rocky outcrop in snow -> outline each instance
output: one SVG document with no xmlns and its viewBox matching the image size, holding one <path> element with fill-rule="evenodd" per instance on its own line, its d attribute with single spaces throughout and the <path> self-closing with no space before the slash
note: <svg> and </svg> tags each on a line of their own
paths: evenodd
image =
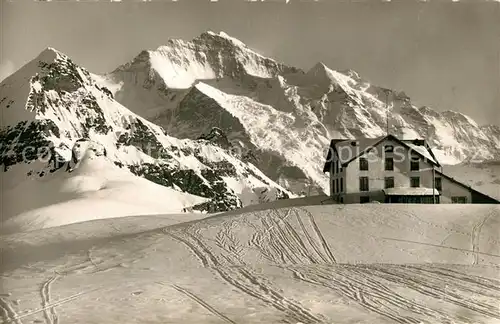
<svg viewBox="0 0 500 324">
<path fill-rule="evenodd" d="M 5 172 L 21 164 L 31 165 L 25 176 L 37 175 L 43 177 L 60 170 L 71 171 L 75 169 L 85 152 L 91 151 L 100 156 L 104 156 L 114 164 L 130 173 L 176 190 L 209 199 L 207 201 L 192 208 L 209 212 L 230 210 L 244 206 L 248 199 L 240 195 L 243 189 L 250 190 L 257 198 L 263 188 L 274 188 L 281 193 L 279 197 L 288 197 L 289 193 L 271 180 L 251 164 L 240 161 L 232 152 L 204 140 L 180 140 L 165 134 L 163 129 L 136 115 L 114 100 L 114 95 L 106 86 L 97 82 L 90 73 L 72 62 L 70 58 L 54 49 L 48 48 L 38 57 L 0 84 L 1 109 L 4 116 L 0 130 L 0 164 Z"/>
</svg>

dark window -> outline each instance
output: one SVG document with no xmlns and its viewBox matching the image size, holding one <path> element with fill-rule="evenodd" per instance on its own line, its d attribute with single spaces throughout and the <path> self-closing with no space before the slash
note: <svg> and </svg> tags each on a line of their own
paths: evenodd
<svg viewBox="0 0 500 324">
<path fill-rule="evenodd" d="M 362 157 L 362 158 L 359 159 L 359 167 L 361 171 L 368 171 L 368 161 L 367 159 Z"/>
<path fill-rule="evenodd" d="M 435 188 L 439 191 L 443 190 L 442 189 L 442 179 L 440 177 L 436 177 L 438 178 L 435 178 Z"/>
<path fill-rule="evenodd" d="M 391 153 L 394 152 L 394 146 L 392 145 L 386 145 L 385 148 L 385 152 Z"/>
<path fill-rule="evenodd" d="M 410 186 L 413 187 L 420 187 L 420 177 L 411 177 L 410 180 Z"/>
<path fill-rule="evenodd" d="M 386 177 L 385 180 L 385 188 L 394 188 L 394 177 Z"/>
<path fill-rule="evenodd" d="M 338 172 L 338 161 L 335 161 L 334 166 L 334 174 L 337 174 Z"/>
<path fill-rule="evenodd" d="M 360 196 L 360 203 L 369 203 L 370 201 L 370 197 L 368 196 Z"/>
<path fill-rule="evenodd" d="M 339 192 L 339 179 L 336 179 L 336 186 L 337 190 L 336 188 L 337 192 Z"/>
<path fill-rule="evenodd" d="M 452 204 L 453 203 L 459 203 L 463 204 L 467 203 L 467 197 L 463 196 L 453 196 L 455 197 L 451 197 Z"/>
<path fill-rule="evenodd" d="M 412 171 L 416 171 L 420 170 L 420 166 L 419 161 L 411 161 L 410 164 L 410 170 Z"/>
<path fill-rule="evenodd" d="M 360 191 L 369 191 L 369 181 L 368 177 L 360 177 L 359 179 L 360 187 Z"/>
<path fill-rule="evenodd" d="M 410 165 L 410 170 L 412 171 L 416 171 L 420 170 L 420 158 L 417 156 L 413 155 L 411 156 Z"/>
<path fill-rule="evenodd" d="M 343 178 L 340 178 L 340 192 L 343 192 Z"/>
<path fill-rule="evenodd" d="M 332 189 L 333 193 L 337 193 L 336 192 L 335 180 L 333 178 L 332 183 Z"/>
<path fill-rule="evenodd" d="M 392 157 L 390 158 L 385 158 L 385 170 L 388 171 L 393 171 L 394 169 L 394 161 Z"/>
<path fill-rule="evenodd" d="M 340 203 L 343 203 L 344 201 L 343 197 L 340 197 Z"/>
</svg>

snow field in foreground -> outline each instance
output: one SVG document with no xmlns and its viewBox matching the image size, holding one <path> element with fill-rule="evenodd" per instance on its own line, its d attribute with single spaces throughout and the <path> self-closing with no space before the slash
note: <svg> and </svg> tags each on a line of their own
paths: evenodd
<svg viewBox="0 0 500 324">
<path fill-rule="evenodd" d="M 180 223 L 171 216 L 143 216 L 92 221 L 2 237 L 3 281 L 0 305 L 5 311 L 4 321 L 30 323 L 38 319 L 50 323 L 280 323 L 499 323 L 500 280 L 498 276 L 500 252 L 500 212 L 497 206 L 483 205 L 400 205 L 327 205 L 262 210 L 238 214 L 233 212 Z"/>
</svg>

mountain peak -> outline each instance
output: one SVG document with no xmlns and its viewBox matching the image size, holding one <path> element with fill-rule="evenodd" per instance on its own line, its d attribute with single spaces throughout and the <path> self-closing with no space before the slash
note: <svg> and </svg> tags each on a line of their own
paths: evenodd
<svg viewBox="0 0 500 324">
<path fill-rule="evenodd" d="M 113 72 L 113 74 L 132 71 L 137 75 L 137 71 L 142 71 L 144 76 L 144 82 L 149 86 L 157 82 L 170 89 L 186 89 L 194 85 L 197 80 L 214 80 L 226 77 L 234 79 L 240 79 L 246 76 L 253 76 L 261 78 L 272 78 L 282 74 L 297 73 L 299 70 L 261 55 L 253 50 L 237 39 L 223 32 L 216 33 L 212 31 L 207 31 L 190 41 L 170 39 L 166 45 L 160 46 L 155 50 L 144 51 L 131 62 L 121 66 Z M 117 75 L 117 79 L 122 78 Z"/>
<path fill-rule="evenodd" d="M 329 69 L 322 61 L 320 61 L 316 63 L 309 71 L 316 71 L 321 70 L 325 71 Z"/>
<path fill-rule="evenodd" d="M 242 47 L 247 47 L 245 43 L 244 43 L 238 39 L 233 37 L 222 31 L 218 33 L 217 33 L 213 31 L 209 30 L 203 33 L 198 37 L 196 38 L 202 39 L 206 37 L 219 38 L 226 40 L 234 44 L 235 45 Z"/>
<path fill-rule="evenodd" d="M 47 47 L 40 53 L 49 52 L 59 54 L 65 55 L 60 51 L 58 50 L 53 47 L 49 47 L 51 46 Z"/>
<path fill-rule="evenodd" d="M 327 84 L 331 84 L 338 85 L 344 89 L 345 91 L 349 92 L 350 83 L 356 82 L 351 76 L 331 69 L 322 62 L 317 62 L 306 74 L 322 83 Z"/>
<path fill-rule="evenodd" d="M 312 77 L 318 77 L 330 79 L 329 75 L 331 74 L 331 70 L 322 62 L 321 61 L 317 63 L 316 63 L 306 74 Z"/>
<path fill-rule="evenodd" d="M 354 80 L 359 80 L 361 79 L 358 73 L 355 71 L 351 69 L 344 70 L 340 71 L 334 70 L 328 67 L 324 62 L 320 61 L 319 60 L 307 73 L 307 74 L 317 76 L 327 76 L 330 78 L 335 75 L 338 77 L 342 76 L 351 78 Z"/>
<path fill-rule="evenodd" d="M 22 66 L 17 70 L 2 81 L 2 85 L 8 85 L 12 86 L 18 83 L 23 84 L 25 79 L 30 79 L 41 72 L 49 67 L 62 64 L 68 66 L 74 66 L 74 64 L 68 56 L 60 51 L 52 47 L 46 47 L 33 59 Z"/>
<path fill-rule="evenodd" d="M 60 51 L 52 47 L 48 47 L 43 50 L 40 53 L 35 60 L 47 63 L 52 63 L 58 59 L 68 59 L 68 56 Z"/>
</svg>

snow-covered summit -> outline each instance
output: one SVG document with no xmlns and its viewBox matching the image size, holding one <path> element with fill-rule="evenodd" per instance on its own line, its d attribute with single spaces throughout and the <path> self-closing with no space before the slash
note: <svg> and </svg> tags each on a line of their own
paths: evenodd
<svg viewBox="0 0 500 324">
<path fill-rule="evenodd" d="M 56 50 L 49 48 L 0 84 L 0 109 L 3 117 L 0 129 L 0 164 L 5 182 L 21 182 L 31 177 L 45 178 L 56 172 L 71 172 L 79 158 L 79 147 L 87 147 L 90 142 L 93 148 L 99 148 L 110 162 L 133 176 L 140 176 L 178 192 L 207 198 L 205 202 L 194 207 L 202 211 L 214 211 L 229 210 L 271 198 L 261 194 L 263 188 L 276 191 L 274 199 L 286 197 L 290 194 L 267 177 L 253 165 L 242 161 L 232 152 L 212 143 L 202 140 L 180 140 L 166 134 L 162 128 L 133 113 L 114 99 L 114 95 L 103 83 L 104 78 L 96 78 L 85 69 L 77 65 L 67 56 Z"/>
<path fill-rule="evenodd" d="M 209 30 L 204 33 L 201 34 L 199 38 L 203 38 L 204 36 L 217 37 L 223 38 L 229 41 L 238 46 L 245 47 L 247 47 L 247 45 L 238 39 L 233 37 L 222 31 L 221 31 L 218 33 Z"/>
<path fill-rule="evenodd" d="M 65 54 L 58 50 L 52 47 L 46 47 L 45 49 L 41 51 L 39 55 L 35 58 L 35 60 L 42 61 L 49 63 L 54 62 L 57 58 L 64 59 L 68 59 L 68 58 Z"/>
<path fill-rule="evenodd" d="M 272 77 L 284 73 L 296 73 L 298 69 L 279 63 L 272 59 L 264 57 L 248 47 L 242 42 L 222 32 L 218 33 L 207 31 L 189 41 L 170 39 L 166 45 L 159 46 L 156 50 L 143 51 L 131 62 L 119 67 L 112 73 L 116 79 L 123 80 L 126 74 L 137 72 L 138 68 L 145 68 L 149 71 L 142 71 L 144 80 L 140 81 L 163 85 L 167 88 L 180 89 L 188 88 L 194 84 L 196 80 L 216 79 L 226 77 L 238 79 L 246 75 L 261 77 Z"/>
<path fill-rule="evenodd" d="M 441 112 L 430 107 L 418 107 L 404 91 L 390 89 L 373 84 L 352 69 L 337 71 L 320 61 L 305 72 L 256 53 L 240 41 L 224 33 L 205 32 L 190 41 L 173 40 L 153 51 L 145 51 L 107 77 L 117 86 L 116 96 L 117 100 L 142 116 L 164 127 L 171 134 L 178 137 L 196 139 L 217 126 L 227 135 L 228 140 L 260 157 L 258 167 L 277 181 L 291 182 L 300 180 L 307 188 L 310 183 L 327 190 L 327 178 L 322 173 L 320 161 L 331 138 L 379 137 L 386 134 L 388 124 L 390 133 L 402 138 L 427 138 L 441 164 L 454 164 L 469 159 L 500 159 L 499 136 L 494 127 L 480 126 L 469 117 L 457 112 Z"/>
</svg>

